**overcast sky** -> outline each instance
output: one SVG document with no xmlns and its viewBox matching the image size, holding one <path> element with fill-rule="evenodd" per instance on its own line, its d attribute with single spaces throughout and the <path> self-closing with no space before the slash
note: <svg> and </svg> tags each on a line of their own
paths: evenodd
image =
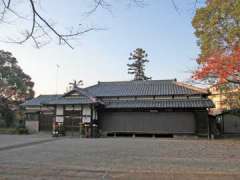
<svg viewBox="0 0 240 180">
<path fill-rule="evenodd" d="M 99 9 L 96 13 L 88 17 L 84 14 L 91 6 L 83 0 L 74 0 L 71 5 L 68 0 L 42 0 L 41 10 L 46 17 L 53 19 L 55 23 L 64 27 L 82 23 L 91 26 L 104 28 L 107 30 L 91 32 L 82 36 L 80 40 L 74 43 L 75 49 L 73 50 L 65 46 L 58 46 L 56 41 L 40 49 L 34 48 L 32 43 L 28 43 L 22 46 L 13 44 L 0 43 L 0 49 L 12 52 L 14 56 L 18 59 L 20 65 L 26 73 L 30 75 L 35 83 L 35 90 L 37 95 L 42 94 L 52 94 L 56 93 L 56 80 L 58 79 L 57 92 L 61 93 L 65 92 L 69 82 L 74 79 L 79 80 L 83 80 L 85 86 L 91 85 L 100 81 L 110 81 L 131 80 L 133 77 L 127 73 L 127 66 L 129 53 L 137 48 L 144 48 L 149 55 L 150 62 L 147 65 L 146 75 L 150 76 L 154 79 L 169 79 L 176 78 L 181 81 L 186 81 L 190 76 L 189 71 L 196 66 L 194 59 L 196 58 L 199 52 L 191 24 L 191 20 L 194 14 L 194 5 L 192 0 L 185 0 L 186 5 L 180 0 L 176 1 L 180 9 L 180 13 L 176 12 L 170 0 L 158 0 L 146 1 L 149 3 L 143 8 L 130 6 L 124 3 L 114 3 L 112 9 L 112 13 L 106 10 Z M 7 30 L 2 31 L 0 30 L 2 36 L 10 36 Z M 60 65 L 58 74 L 58 78 L 56 78 L 56 64 Z"/>
</svg>

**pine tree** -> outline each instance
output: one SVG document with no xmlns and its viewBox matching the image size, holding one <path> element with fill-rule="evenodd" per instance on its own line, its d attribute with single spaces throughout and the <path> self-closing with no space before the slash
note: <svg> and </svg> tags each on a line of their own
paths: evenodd
<svg viewBox="0 0 240 180">
<path fill-rule="evenodd" d="M 133 60 L 134 62 L 130 64 L 127 64 L 128 68 L 128 74 L 134 74 L 134 80 L 148 80 L 152 78 L 145 75 L 145 63 L 150 61 L 147 59 L 148 55 L 142 48 L 137 48 L 137 49 L 132 52 L 134 53 L 130 53 L 130 55 L 129 60 Z"/>
<path fill-rule="evenodd" d="M 75 88 L 77 88 L 83 85 L 83 81 L 81 80 L 78 81 L 74 80 L 73 81 L 69 83 L 70 87 L 71 90 Z"/>
</svg>

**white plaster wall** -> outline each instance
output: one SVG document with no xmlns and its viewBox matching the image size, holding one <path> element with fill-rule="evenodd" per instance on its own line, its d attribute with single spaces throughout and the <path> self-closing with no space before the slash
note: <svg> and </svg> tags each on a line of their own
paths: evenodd
<svg viewBox="0 0 240 180">
<path fill-rule="evenodd" d="M 83 115 L 91 115 L 91 107 L 87 105 L 84 105 L 83 108 L 83 113 L 82 111 Z"/>
<path fill-rule="evenodd" d="M 84 105 L 82 111 L 83 117 L 82 121 L 84 122 L 82 123 L 87 123 L 91 122 L 91 107 L 87 105 Z"/>
<path fill-rule="evenodd" d="M 63 105 L 57 105 L 56 110 L 56 122 L 63 123 L 64 121 L 64 116 L 63 118 L 64 110 Z"/>
<path fill-rule="evenodd" d="M 30 133 L 34 133 L 39 132 L 39 121 L 26 121 L 25 124 L 26 127 Z"/>
<path fill-rule="evenodd" d="M 63 115 L 64 109 L 63 111 L 63 106 L 61 105 L 57 105 L 56 110 L 56 115 Z"/>
</svg>

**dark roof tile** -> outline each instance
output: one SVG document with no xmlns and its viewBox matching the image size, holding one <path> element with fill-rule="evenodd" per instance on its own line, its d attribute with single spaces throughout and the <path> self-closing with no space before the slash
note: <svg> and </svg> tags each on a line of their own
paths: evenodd
<svg viewBox="0 0 240 180">
<path fill-rule="evenodd" d="M 205 90 L 191 86 L 181 83 L 176 82 L 176 80 L 150 80 L 146 81 L 130 81 L 108 82 L 100 82 L 97 84 L 93 86 L 84 89 L 95 96 L 100 97 L 121 96 L 154 96 L 161 95 L 159 96 L 172 95 L 189 95 L 204 94 L 208 94 Z"/>
<path fill-rule="evenodd" d="M 107 97 L 136 96 L 157 96 L 186 95 L 193 95 L 208 94 L 205 90 L 177 82 L 176 80 L 150 80 L 146 81 L 131 81 L 109 82 L 99 82 L 98 84 L 82 89 L 74 89 L 84 96 L 73 98 L 67 98 L 68 93 L 64 95 L 41 95 L 37 97 L 22 104 L 22 106 L 37 106 L 45 104 L 53 105 L 54 104 L 84 104 L 99 103 L 104 104 L 100 101 L 99 97 Z M 176 107 L 176 108 L 181 107 L 181 108 L 188 107 L 212 107 L 213 103 L 209 100 L 205 99 L 192 100 L 188 99 L 184 100 L 149 100 L 123 101 L 123 100 L 110 103 L 107 107 L 130 107 L 157 107 L 161 108 Z"/>
<path fill-rule="evenodd" d="M 20 105 L 23 106 L 40 106 L 44 103 L 47 103 L 53 100 L 57 99 L 63 95 L 40 95 L 37 97 L 27 101 Z"/>
<path fill-rule="evenodd" d="M 105 107 L 108 108 L 207 108 L 214 107 L 214 105 L 212 101 L 208 99 L 180 99 L 182 100 L 177 99 L 173 99 L 169 100 L 170 99 L 167 99 L 163 100 L 117 100 L 105 101 Z"/>
</svg>

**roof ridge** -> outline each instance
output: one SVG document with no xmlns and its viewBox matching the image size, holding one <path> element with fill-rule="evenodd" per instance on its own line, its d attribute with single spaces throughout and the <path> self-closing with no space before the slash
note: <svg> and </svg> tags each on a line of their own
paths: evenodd
<svg viewBox="0 0 240 180">
<path fill-rule="evenodd" d="M 210 101 L 208 100 L 212 101 L 209 99 L 202 98 L 196 99 L 190 99 L 192 98 L 188 99 L 187 98 L 185 99 L 176 99 L 172 98 L 174 99 L 126 99 L 120 100 L 122 99 L 116 100 L 117 99 L 111 100 L 113 99 L 105 100 L 103 101 L 107 102 L 113 101 L 120 102 L 124 102 L 122 101 L 129 102 L 131 101 L 132 102 L 136 101 L 134 102 L 140 101 L 145 101 L 143 102 L 152 101 L 158 102 L 156 101 L 187 101 L 185 100 L 190 101 Z"/>
<path fill-rule="evenodd" d="M 76 91 L 80 93 L 84 96 L 88 98 L 93 102 L 97 102 L 97 99 L 95 95 L 93 95 L 89 92 L 83 88 L 76 87 L 70 91 L 66 93 L 62 96 L 64 98 L 68 95 L 74 91 Z"/>
<path fill-rule="evenodd" d="M 113 83 L 128 83 L 143 82 L 153 82 L 164 81 L 175 82 L 178 80 L 174 79 L 161 79 L 159 80 L 133 80 L 119 81 L 98 81 L 98 84 Z"/>
<path fill-rule="evenodd" d="M 64 94 L 40 94 L 36 97 L 43 96 L 62 96 Z"/>
</svg>

